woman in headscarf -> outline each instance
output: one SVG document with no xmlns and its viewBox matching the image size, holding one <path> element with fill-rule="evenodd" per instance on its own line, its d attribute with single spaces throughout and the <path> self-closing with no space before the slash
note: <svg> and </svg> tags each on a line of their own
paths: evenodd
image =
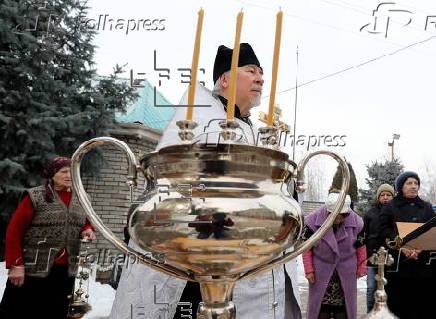
<svg viewBox="0 0 436 319">
<path fill-rule="evenodd" d="M 9 223 L 6 234 L 6 266 L 9 270 L 8 279 L 2 300 L 0 304 L 0 318 L 53 318 L 58 319 L 67 318 L 69 298 L 72 293 L 77 266 L 77 258 L 80 248 L 80 238 L 95 239 L 94 230 L 86 218 L 85 214 L 75 194 L 70 191 L 72 185 L 70 171 L 71 159 L 63 157 L 59 157 L 52 160 L 45 168 L 44 174 L 47 179 L 45 184 L 28 190 L 27 194 L 19 204 Z"/>
<path fill-rule="evenodd" d="M 389 249 L 389 253 L 394 257 L 395 263 L 385 271 L 387 281 L 386 290 L 388 297 L 388 307 L 395 315 L 402 319 L 421 318 L 433 318 L 434 314 L 433 302 L 436 264 L 432 257 L 433 253 L 411 249 L 401 248 L 401 251 Z M 406 171 L 397 177 L 395 184 L 397 195 L 382 208 L 380 216 L 380 225 L 381 241 L 392 240 L 398 235 L 396 222 L 425 223 L 435 216 L 431 204 L 422 200 L 418 195 L 420 184 L 420 179 L 416 172 Z"/>
<path fill-rule="evenodd" d="M 336 218 L 332 227 L 313 248 L 303 253 L 303 261 L 306 277 L 309 283 L 309 290 L 307 319 L 328 319 L 332 317 L 336 319 L 355 319 L 357 315 L 357 278 L 364 276 L 366 272 L 366 249 L 363 243 L 363 220 L 350 208 L 351 198 L 347 195 L 344 205 L 340 213 Z M 334 211 L 339 194 L 330 192 L 326 204 L 305 218 L 306 229 L 305 236 L 307 238 L 320 228 L 330 213 Z"/>
</svg>

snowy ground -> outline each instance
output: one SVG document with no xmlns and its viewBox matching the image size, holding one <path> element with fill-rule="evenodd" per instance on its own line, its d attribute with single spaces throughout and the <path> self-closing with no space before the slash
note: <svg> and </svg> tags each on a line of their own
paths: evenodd
<svg viewBox="0 0 436 319">
<path fill-rule="evenodd" d="M 94 273 L 91 277 L 89 287 L 89 302 L 92 307 L 92 311 L 83 318 L 88 319 L 105 319 L 109 315 L 115 294 L 115 290 L 108 285 L 103 285 L 94 281 Z M 364 310 L 366 306 L 365 302 L 366 286 L 366 276 L 358 280 L 358 317 L 364 314 Z M 307 300 L 307 281 L 304 276 L 304 271 L 302 266 L 301 259 L 299 259 L 298 274 L 300 292 L 303 305 L 303 310 L 304 312 Z M 0 263 L 0 298 L 2 297 L 7 277 L 7 271 L 4 263 Z"/>
</svg>

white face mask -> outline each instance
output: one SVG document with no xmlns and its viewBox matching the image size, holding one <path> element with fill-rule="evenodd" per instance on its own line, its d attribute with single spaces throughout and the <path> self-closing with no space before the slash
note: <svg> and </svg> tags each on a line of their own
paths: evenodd
<svg viewBox="0 0 436 319">
<path fill-rule="evenodd" d="M 333 212 L 336 205 L 337 201 L 339 197 L 339 193 L 330 193 L 328 196 L 326 203 L 327 207 L 327 210 Z M 350 196 L 348 194 L 345 199 L 345 200 L 341 213 L 346 213 L 350 210 L 351 200 Z"/>
</svg>

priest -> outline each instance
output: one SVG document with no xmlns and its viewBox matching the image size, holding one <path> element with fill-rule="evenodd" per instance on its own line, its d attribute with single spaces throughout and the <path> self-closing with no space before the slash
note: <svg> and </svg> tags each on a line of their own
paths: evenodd
<svg viewBox="0 0 436 319">
<path fill-rule="evenodd" d="M 166 275 L 141 264 L 129 264 L 124 267 L 111 313 L 110 319 L 124 319 L 140 317 L 138 313 L 145 314 L 145 318 L 164 318 L 177 319 L 182 317 L 181 309 L 192 308 L 192 317 L 196 319 L 196 311 L 201 298 L 199 283 L 190 282 Z M 238 281 L 235 286 L 233 296 L 238 319 L 265 318 L 288 319 L 301 318 L 299 299 L 296 261 L 292 260 L 284 266 L 280 266 L 253 279 Z M 199 125 L 193 130 L 194 136 L 193 142 L 217 143 L 221 129 L 218 123 L 226 118 L 227 102 L 229 95 L 231 61 L 233 50 L 222 45 L 218 49 L 214 65 L 213 74 L 214 87 L 212 91 L 198 84 L 195 94 L 195 105 L 211 105 L 206 108 L 194 108 L 194 121 Z M 236 142 L 246 144 L 255 145 L 257 137 L 257 131 L 250 118 L 250 112 L 252 108 L 259 105 L 264 82 L 262 67 L 252 47 L 247 43 L 241 43 L 240 48 L 236 81 L 235 114 L 234 118 L 241 128 L 236 131 Z M 186 108 L 179 107 L 176 111 L 173 118 L 164 132 L 157 149 L 170 145 L 181 143 L 178 135 L 179 129 L 175 122 L 186 119 Z M 181 99 L 180 105 L 187 105 L 188 92 Z M 129 244 L 133 249 L 140 250 L 131 240 Z"/>
</svg>

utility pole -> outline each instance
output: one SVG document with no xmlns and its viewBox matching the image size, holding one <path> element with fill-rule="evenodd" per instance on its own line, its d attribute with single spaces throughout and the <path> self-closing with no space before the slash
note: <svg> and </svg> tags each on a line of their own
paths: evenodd
<svg viewBox="0 0 436 319">
<path fill-rule="evenodd" d="M 391 160 L 393 163 L 394 159 L 394 144 L 395 140 L 399 140 L 400 136 L 400 134 L 393 134 L 393 137 L 392 142 L 388 142 L 388 146 L 391 147 Z"/>
</svg>

